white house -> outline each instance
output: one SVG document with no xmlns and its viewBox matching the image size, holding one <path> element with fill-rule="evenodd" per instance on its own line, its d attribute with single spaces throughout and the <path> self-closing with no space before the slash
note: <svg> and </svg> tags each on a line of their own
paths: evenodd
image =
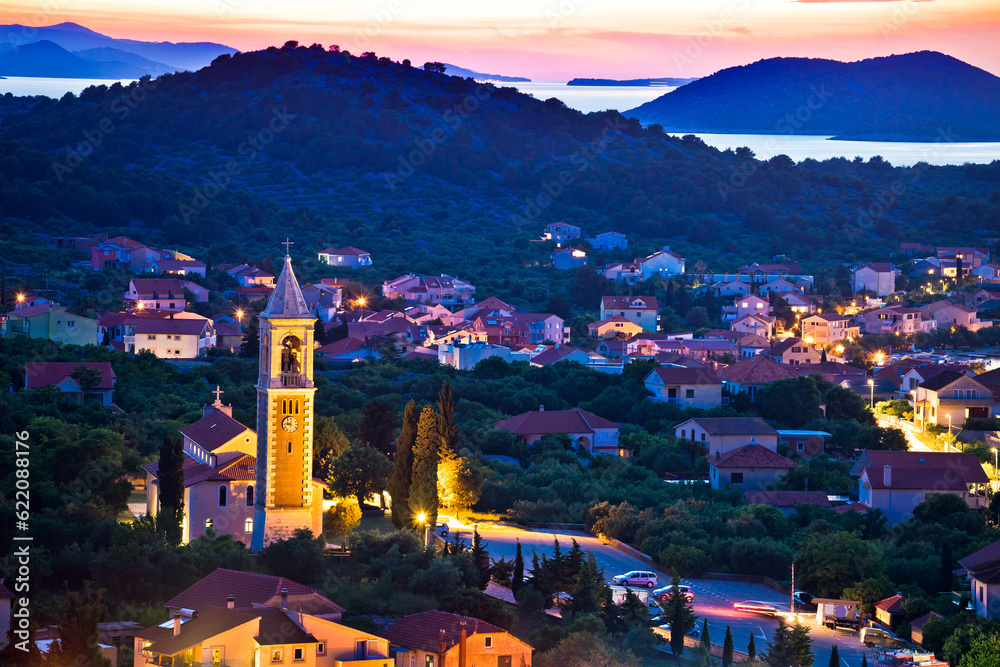
<svg viewBox="0 0 1000 667">
<path fill-rule="evenodd" d="M 685 271 L 685 262 L 684 258 L 677 254 L 670 251 L 669 247 L 665 246 L 662 250 L 652 254 L 644 258 L 636 258 L 635 263 L 640 269 L 643 281 L 658 275 L 666 276 L 683 274 Z"/>
<path fill-rule="evenodd" d="M 722 381 L 716 373 L 709 368 L 691 368 L 675 366 L 666 366 L 653 369 L 644 380 L 645 387 L 653 395 L 651 400 L 686 407 L 708 409 L 720 407 L 722 402 Z"/>
<path fill-rule="evenodd" d="M 856 268 L 853 275 L 853 288 L 856 293 L 864 290 L 872 292 L 880 297 L 887 296 L 895 292 L 895 267 L 888 263 L 865 263 Z"/>
<path fill-rule="evenodd" d="M 604 232 L 592 238 L 587 239 L 595 250 L 599 252 L 618 249 L 626 249 L 628 245 L 628 239 L 624 234 L 617 232 Z"/>
<path fill-rule="evenodd" d="M 698 443 L 707 450 L 710 458 L 729 452 L 749 444 L 756 444 L 764 446 L 773 451 L 777 451 L 778 432 L 759 417 L 746 418 L 734 417 L 725 418 L 696 418 L 685 421 L 675 427 L 675 437 L 682 440 L 687 440 Z"/>
<path fill-rule="evenodd" d="M 791 460 L 760 444 L 750 444 L 709 459 L 709 469 L 710 483 L 713 489 L 732 487 L 750 491 L 765 491 L 769 485 L 777 482 L 791 470 L 800 467 Z"/>
<path fill-rule="evenodd" d="M 603 296 L 601 302 L 600 319 L 605 320 L 615 316 L 621 316 L 638 325 L 646 332 L 656 332 L 658 328 L 658 303 L 656 297 L 650 296 Z"/>
<path fill-rule="evenodd" d="M 350 246 L 342 248 L 328 248 L 323 250 L 318 253 L 318 260 L 333 266 L 342 266 L 352 268 L 371 266 L 373 261 L 369 252 Z"/>
<path fill-rule="evenodd" d="M 546 435 L 567 434 L 578 448 L 595 454 L 602 453 L 621 455 L 619 448 L 619 425 L 589 412 L 577 408 L 560 411 L 545 411 L 543 405 L 540 410 L 527 412 L 495 423 L 494 428 L 508 431 L 521 443 L 532 444 Z"/>
<path fill-rule="evenodd" d="M 581 237 L 581 228 L 575 225 L 560 221 L 561 222 L 551 223 L 545 227 L 542 239 L 548 241 L 554 241 L 558 247 L 567 242 Z"/>
<path fill-rule="evenodd" d="M 976 614 L 988 621 L 1000 618 L 1000 541 L 997 541 L 957 561 L 965 570 L 970 583 L 971 600 L 975 606 Z"/>
<path fill-rule="evenodd" d="M 587 253 L 583 250 L 566 247 L 558 249 L 551 253 L 550 258 L 554 267 L 559 270 L 565 270 L 577 268 L 587 265 L 588 261 Z"/>
<path fill-rule="evenodd" d="M 510 361 L 511 350 L 508 346 L 490 344 L 482 342 L 476 342 L 467 344 L 458 343 L 454 344 L 439 344 L 438 349 L 438 359 L 440 364 L 449 366 L 461 370 L 471 370 L 482 360 L 494 357 L 499 357 L 505 361 Z"/>
</svg>

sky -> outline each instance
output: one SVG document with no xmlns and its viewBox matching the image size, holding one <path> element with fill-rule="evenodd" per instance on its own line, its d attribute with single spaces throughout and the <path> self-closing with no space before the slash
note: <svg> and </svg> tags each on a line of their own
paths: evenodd
<svg viewBox="0 0 1000 667">
<path fill-rule="evenodd" d="M 921 50 L 942 51 L 1000 76 L 1000 0 L 280 0 L 0 0 L 0 23 L 42 26 L 71 21 L 112 37 L 159 41 L 213 41 L 247 51 L 296 40 L 304 44 L 337 44 L 357 55 L 366 50 L 398 60 L 408 58 L 416 64 L 438 60 L 487 73 L 523 76 L 540 81 L 563 81 L 575 77 L 641 78 L 705 76 L 723 68 L 778 56 L 818 57 L 849 61 Z"/>
</svg>

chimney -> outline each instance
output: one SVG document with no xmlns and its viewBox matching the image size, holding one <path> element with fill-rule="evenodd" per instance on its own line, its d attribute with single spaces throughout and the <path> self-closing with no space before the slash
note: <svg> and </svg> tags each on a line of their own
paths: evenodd
<svg viewBox="0 0 1000 667">
<path fill-rule="evenodd" d="M 283 610 L 287 609 L 288 596 L 288 592 L 286 587 L 282 587 L 280 591 L 280 596 L 281 604 L 280 608 Z"/>
<path fill-rule="evenodd" d="M 230 610 L 234 609 L 235 605 L 235 596 L 232 594 L 230 594 L 227 599 L 227 608 Z"/>
<path fill-rule="evenodd" d="M 459 646 L 459 652 L 458 667 L 466 667 L 467 653 L 467 638 L 466 621 L 460 622 L 461 628 Z"/>
<path fill-rule="evenodd" d="M 173 636 L 176 637 L 180 634 L 181 628 L 181 616 L 180 612 L 174 612 L 173 619 Z"/>
<path fill-rule="evenodd" d="M 439 652 L 442 656 L 446 652 L 445 633 L 445 629 L 440 629 Z"/>
<path fill-rule="evenodd" d="M 890 465 L 884 465 L 884 486 L 891 487 L 891 471 L 892 469 Z"/>
</svg>

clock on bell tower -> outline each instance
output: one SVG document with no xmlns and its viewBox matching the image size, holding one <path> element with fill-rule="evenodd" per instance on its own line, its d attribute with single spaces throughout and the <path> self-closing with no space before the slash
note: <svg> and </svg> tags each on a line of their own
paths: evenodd
<svg viewBox="0 0 1000 667">
<path fill-rule="evenodd" d="M 257 389 L 257 441 L 256 498 L 251 549 L 258 552 L 273 541 L 293 537 L 295 529 L 308 528 L 317 536 L 322 530 L 322 485 L 312 479 L 312 446 L 314 422 L 313 337 L 315 318 L 309 311 L 292 269 L 290 256 L 285 255 L 284 265 L 266 309 L 259 315 L 260 356 Z"/>
</svg>

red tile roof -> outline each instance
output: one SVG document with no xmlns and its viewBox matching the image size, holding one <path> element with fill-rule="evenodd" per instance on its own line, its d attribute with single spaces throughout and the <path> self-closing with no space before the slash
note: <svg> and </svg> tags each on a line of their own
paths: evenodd
<svg viewBox="0 0 1000 667">
<path fill-rule="evenodd" d="M 531 364 L 543 366 L 559 362 L 578 352 L 588 356 L 586 352 L 580 348 L 567 345 L 559 345 L 557 346 L 552 346 L 531 359 Z"/>
<path fill-rule="evenodd" d="M 749 504 L 766 505 L 782 508 L 795 507 L 802 504 L 806 504 L 821 507 L 830 507 L 830 502 L 826 494 L 820 491 L 746 491 L 745 496 Z"/>
<path fill-rule="evenodd" d="M 695 418 L 691 420 L 710 435 L 770 435 L 777 436 L 778 432 L 759 417 L 744 418 L 736 417 L 728 417 L 724 418 Z"/>
<path fill-rule="evenodd" d="M 936 619 L 941 619 L 944 617 L 936 612 L 932 611 L 910 622 L 911 631 L 920 631 L 929 620 Z"/>
<path fill-rule="evenodd" d="M 83 367 L 99 371 L 101 375 L 100 382 L 93 388 L 108 390 L 113 389 L 116 377 L 109 362 L 25 362 L 26 389 L 33 389 L 49 385 L 57 385 L 74 373 L 77 368 Z"/>
<path fill-rule="evenodd" d="M 192 486 L 209 481 L 256 481 L 256 457 L 240 452 L 226 452 L 217 456 L 217 465 L 213 467 L 208 465 L 200 464 L 189 471 L 184 470 L 184 487 Z"/>
<path fill-rule="evenodd" d="M 239 609 L 249 608 L 256 604 L 264 605 L 276 598 L 280 599 L 281 588 L 286 588 L 289 596 L 307 596 L 316 594 L 315 590 L 292 580 L 277 576 L 219 568 L 165 603 L 166 607 L 192 609 L 203 613 L 207 608 L 217 607 L 226 608 L 228 595 L 235 595 L 235 606 Z"/>
<path fill-rule="evenodd" d="M 173 278 L 153 278 L 149 279 L 139 278 L 131 279 L 130 287 L 134 287 L 135 291 L 139 298 L 144 299 L 156 298 L 165 299 L 184 299 L 183 287 L 179 279 Z"/>
<path fill-rule="evenodd" d="M 791 367 L 781 364 L 768 357 L 757 355 L 731 365 L 719 371 L 719 377 L 723 380 L 743 384 L 767 384 L 778 380 L 796 378 L 797 374 Z"/>
<path fill-rule="evenodd" d="M 903 609 L 903 604 L 907 598 L 899 594 L 897 594 L 880 601 L 875 604 L 876 608 L 891 614 L 901 613 Z"/>
<path fill-rule="evenodd" d="M 776 344 L 767 351 L 766 354 L 779 356 L 794 346 L 800 345 L 804 347 L 811 347 L 800 339 L 795 337 L 792 337 Z"/>
<path fill-rule="evenodd" d="M 64 310 L 63 306 L 49 302 L 45 303 L 18 309 L 5 313 L 10 317 L 31 318 L 49 312 L 50 310 L 55 311 Z"/>
<path fill-rule="evenodd" d="M 751 444 L 736 449 L 710 460 L 709 464 L 717 468 L 758 468 L 791 469 L 800 467 L 796 463 L 787 458 L 782 456 L 762 445 L 756 444 Z"/>
<path fill-rule="evenodd" d="M 652 296 L 602 296 L 602 305 L 605 310 L 658 310 L 658 303 L 656 297 Z M 645 305 L 636 305 L 640 302 Z"/>
<path fill-rule="evenodd" d="M 894 268 L 892 264 L 886 263 L 864 263 L 859 266 L 857 270 L 860 270 L 867 267 L 878 273 L 889 273 L 894 272 Z"/>
<path fill-rule="evenodd" d="M 901 469 L 951 469 L 960 471 L 965 480 L 969 483 L 986 483 L 990 481 L 978 459 L 977 455 L 972 453 L 863 450 L 859 462 L 875 468 L 882 469 L 886 465 L 890 465 L 893 469 L 893 473 Z"/>
<path fill-rule="evenodd" d="M 206 319 L 166 319 L 144 319 L 127 322 L 135 327 L 135 334 L 167 334 L 200 336 L 209 326 L 210 322 Z"/>
<path fill-rule="evenodd" d="M 476 618 L 434 610 L 405 616 L 380 634 L 392 644 L 415 650 L 420 650 L 436 654 L 440 652 L 440 642 L 444 641 L 446 651 L 459 642 L 463 623 L 468 636 L 479 634 L 508 634 L 503 629 Z"/>
<path fill-rule="evenodd" d="M 183 619 L 179 635 L 173 636 L 172 618 L 168 627 L 152 626 L 136 633 L 136 637 L 152 640 L 152 644 L 146 649 L 151 652 L 163 655 L 175 655 L 196 646 L 213 637 L 248 623 L 257 623 L 258 614 L 248 610 L 226 609 L 224 603 L 221 609 L 207 610 L 190 619 Z"/>
<path fill-rule="evenodd" d="M 843 321 L 849 321 L 853 318 L 833 313 L 824 313 L 810 316 L 805 320 L 820 319 L 828 322 Z"/>
<path fill-rule="evenodd" d="M 495 428 L 506 430 L 516 435 L 537 435 L 554 434 L 593 433 L 595 428 L 617 428 L 618 424 L 578 408 L 561 411 L 531 411 L 494 423 Z"/>
<path fill-rule="evenodd" d="M 967 482 L 959 470 L 952 468 L 933 468 L 901 469 L 891 468 L 890 485 L 885 484 L 884 468 L 878 467 L 869 467 L 865 469 L 868 482 L 873 489 L 933 490 L 939 492 L 948 490 L 957 491 L 968 491 Z"/>
<path fill-rule="evenodd" d="M 839 514 L 844 514 L 850 511 L 856 512 L 859 514 L 863 514 L 871 509 L 869 506 L 859 502 L 854 502 L 834 507 L 833 510 Z"/>
<path fill-rule="evenodd" d="M 1000 539 L 966 556 L 958 561 L 960 565 L 966 568 L 975 567 L 994 560 L 1000 558 Z"/>
<path fill-rule="evenodd" d="M 651 376 L 655 375 L 665 384 L 700 385 L 711 385 L 722 384 L 721 380 L 714 370 L 707 368 L 658 367 L 654 369 L 646 379 L 648 381 Z"/>
<path fill-rule="evenodd" d="M 212 451 L 244 433 L 253 431 L 220 410 L 214 410 L 210 414 L 195 422 L 181 429 L 180 433 L 208 451 Z"/>
</svg>

